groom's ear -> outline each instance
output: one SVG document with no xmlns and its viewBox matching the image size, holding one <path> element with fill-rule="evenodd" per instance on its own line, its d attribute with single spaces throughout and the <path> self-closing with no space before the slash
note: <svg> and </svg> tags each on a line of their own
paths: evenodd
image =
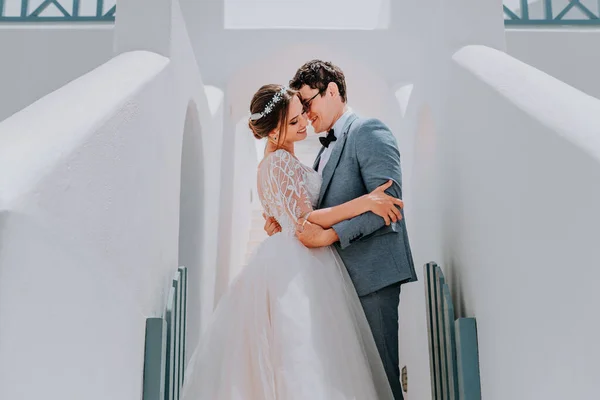
<svg viewBox="0 0 600 400">
<path fill-rule="evenodd" d="M 328 93 L 332 95 L 332 96 L 339 95 L 339 89 L 338 85 L 334 82 L 329 82 L 329 83 L 326 90 L 327 92 Z"/>
</svg>

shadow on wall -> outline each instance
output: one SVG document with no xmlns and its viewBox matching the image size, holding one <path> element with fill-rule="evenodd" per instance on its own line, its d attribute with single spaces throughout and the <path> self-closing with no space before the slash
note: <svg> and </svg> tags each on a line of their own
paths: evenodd
<svg viewBox="0 0 600 400">
<path fill-rule="evenodd" d="M 410 103 L 411 97 L 412 92 L 414 88 L 414 84 L 411 83 L 409 84 L 402 85 L 396 90 L 395 95 L 397 100 L 400 108 L 400 112 L 403 119 L 405 117 Z"/>
<path fill-rule="evenodd" d="M 598 79 L 598 71 L 600 67 L 600 54 L 596 51 L 588 51 L 592 48 L 596 48 L 600 39 L 600 29 L 556 29 L 550 30 L 528 29 L 508 29 L 506 32 L 507 52 L 512 56 L 559 79 L 564 82 L 596 98 L 600 98 L 600 79 Z M 536 51 L 531 51 L 532 47 Z"/>
<path fill-rule="evenodd" d="M 410 181 L 409 189 L 405 195 L 406 203 L 405 212 L 410 241 L 419 281 L 424 282 L 423 270 L 420 266 L 434 259 L 442 259 L 443 250 L 440 233 L 441 223 L 439 205 L 443 200 L 440 195 L 438 172 L 439 142 L 439 129 L 435 122 L 431 105 L 424 101 L 420 101 L 411 98 L 411 104 L 408 109 L 406 128 L 412 131 L 405 134 L 412 136 L 413 147 L 403 151 L 413 153 L 409 178 L 402 181 Z M 408 378 L 408 399 L 431 399 L 429 365 L 426 355 L 428 351 L 426 317 L 426 301 L 422 283 L 403 286 L 399 312 L 400 316 L 399 346 L 400 368 L 407 366 Z"/>
<path fill-rule="evenodd" d="M 76 78 L 85 74 L 109 60 L 113 55 L 113 28 L 109 25 L 73 24 L 67 29 L 60 28 L 60 24 L 22 24 L 4 24 L 0 36 L 0 49 L 2 49 L 2 74 L 0 74 L 0 122 L 6 118 Z M 14 6 L 21 7 L 16 1 L 0 2 L 0 9 L 5 2 L 7 8 Z"/>
<path fill-rule="evenodd" d="M 397 110 L 396 114 L 399 116 L 398 130 L 393 131 L 397 139 L 401 157 L 402 177 L 402 195 L 404 201 L 409 201 L 411 194 L 411 181 L 413 173 L 414 163 L 415 143 L 417 132 L 418 114 L 417 116 L 418 100 L 418 96 L 415 96 L 414 83 L 401 83 L 394 91 L 395 103 Z"/>
<path fill-rule="evenodd" d="M 185 122 L 183 137 L 181 171 L 180 199 L 179 238 L 179 265 L 188 267 L 188 325 L 187 336 L 189 349 L 194 349 L 200 334 L 201 300 L 208 279 L 204 279 L 207 266 L 202 265 L 203 244 L 204 202 L 203 184 L 204 162 L 202 144 L 202 132 L 195 103 L 193 101 L 188 104 Z M 186 354 L 188 359 L 191 355 L 191 351 Z"/>
</svg>

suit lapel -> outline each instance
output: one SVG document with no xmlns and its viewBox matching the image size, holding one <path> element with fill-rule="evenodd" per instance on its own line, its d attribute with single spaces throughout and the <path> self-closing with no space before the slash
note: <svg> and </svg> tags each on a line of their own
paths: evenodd
<svg viewBox="0 0 600 400">
<path fill-rule="evenodd" d="M 316 171 L 318 171 L 318 168 L 320 161 L 321 156 L 325 148 L 323 145 L 319 151 L 314 163 L 313 164 L 313 169 Z"/>
<path fill-rule="evenodd" d="M 323 179 L 319 196 L 318 207 L 320 207 L 322 201 L 325 193 L 331 181 L 334 172 L 339 162 L 341 154 L 343 150 L 346 140 L 348 132 L 352 124 L 358 117 L 356 114 L 351 114 L 348 118 L 344 126 L 342 136 L 338 140 L 322 172 L 322 177 Z"/>
</svg>

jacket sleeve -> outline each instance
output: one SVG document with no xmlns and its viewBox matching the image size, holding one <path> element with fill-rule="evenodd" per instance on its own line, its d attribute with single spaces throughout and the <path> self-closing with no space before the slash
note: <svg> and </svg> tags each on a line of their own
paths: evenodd
<svg viewBox="0 0 600 400">
<path fill-rule="evenodd" d="M 355 156 L 359 164 L 360 173 L 367 191 L 370 192 L 391 179 L 393 183 L 386 193 L 397 198 L 402 199 L 400 154 L 395 138 L 387 126 L 377 119 L 369 119 L 364 122 L 353 135 L 355 142 L 354 148 L 356 152 Z M 371 212 L 367 212 L 351 219 L 343 221 L 333 226 L 338 236 L 342 249 L 357 241 L 385 231 L 396 231 L 398 223 L 393 223 L 387 227 L 383 218 Z"/>
</svg>

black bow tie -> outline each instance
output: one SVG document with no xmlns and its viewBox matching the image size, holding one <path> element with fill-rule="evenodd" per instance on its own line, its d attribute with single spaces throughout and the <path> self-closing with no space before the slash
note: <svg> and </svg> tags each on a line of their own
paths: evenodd
<svg viewBox="0 0 600 400">
<path fill-rule="evenodd" d="M 320 143 L 326 148 L 328 148 L 329 144 L 337 140 L 336 136 L 334 135 L 334 131 L 332 128 L 330 131 L 329 129 L 327 136 L 319 138 Z"/>
</svg>

